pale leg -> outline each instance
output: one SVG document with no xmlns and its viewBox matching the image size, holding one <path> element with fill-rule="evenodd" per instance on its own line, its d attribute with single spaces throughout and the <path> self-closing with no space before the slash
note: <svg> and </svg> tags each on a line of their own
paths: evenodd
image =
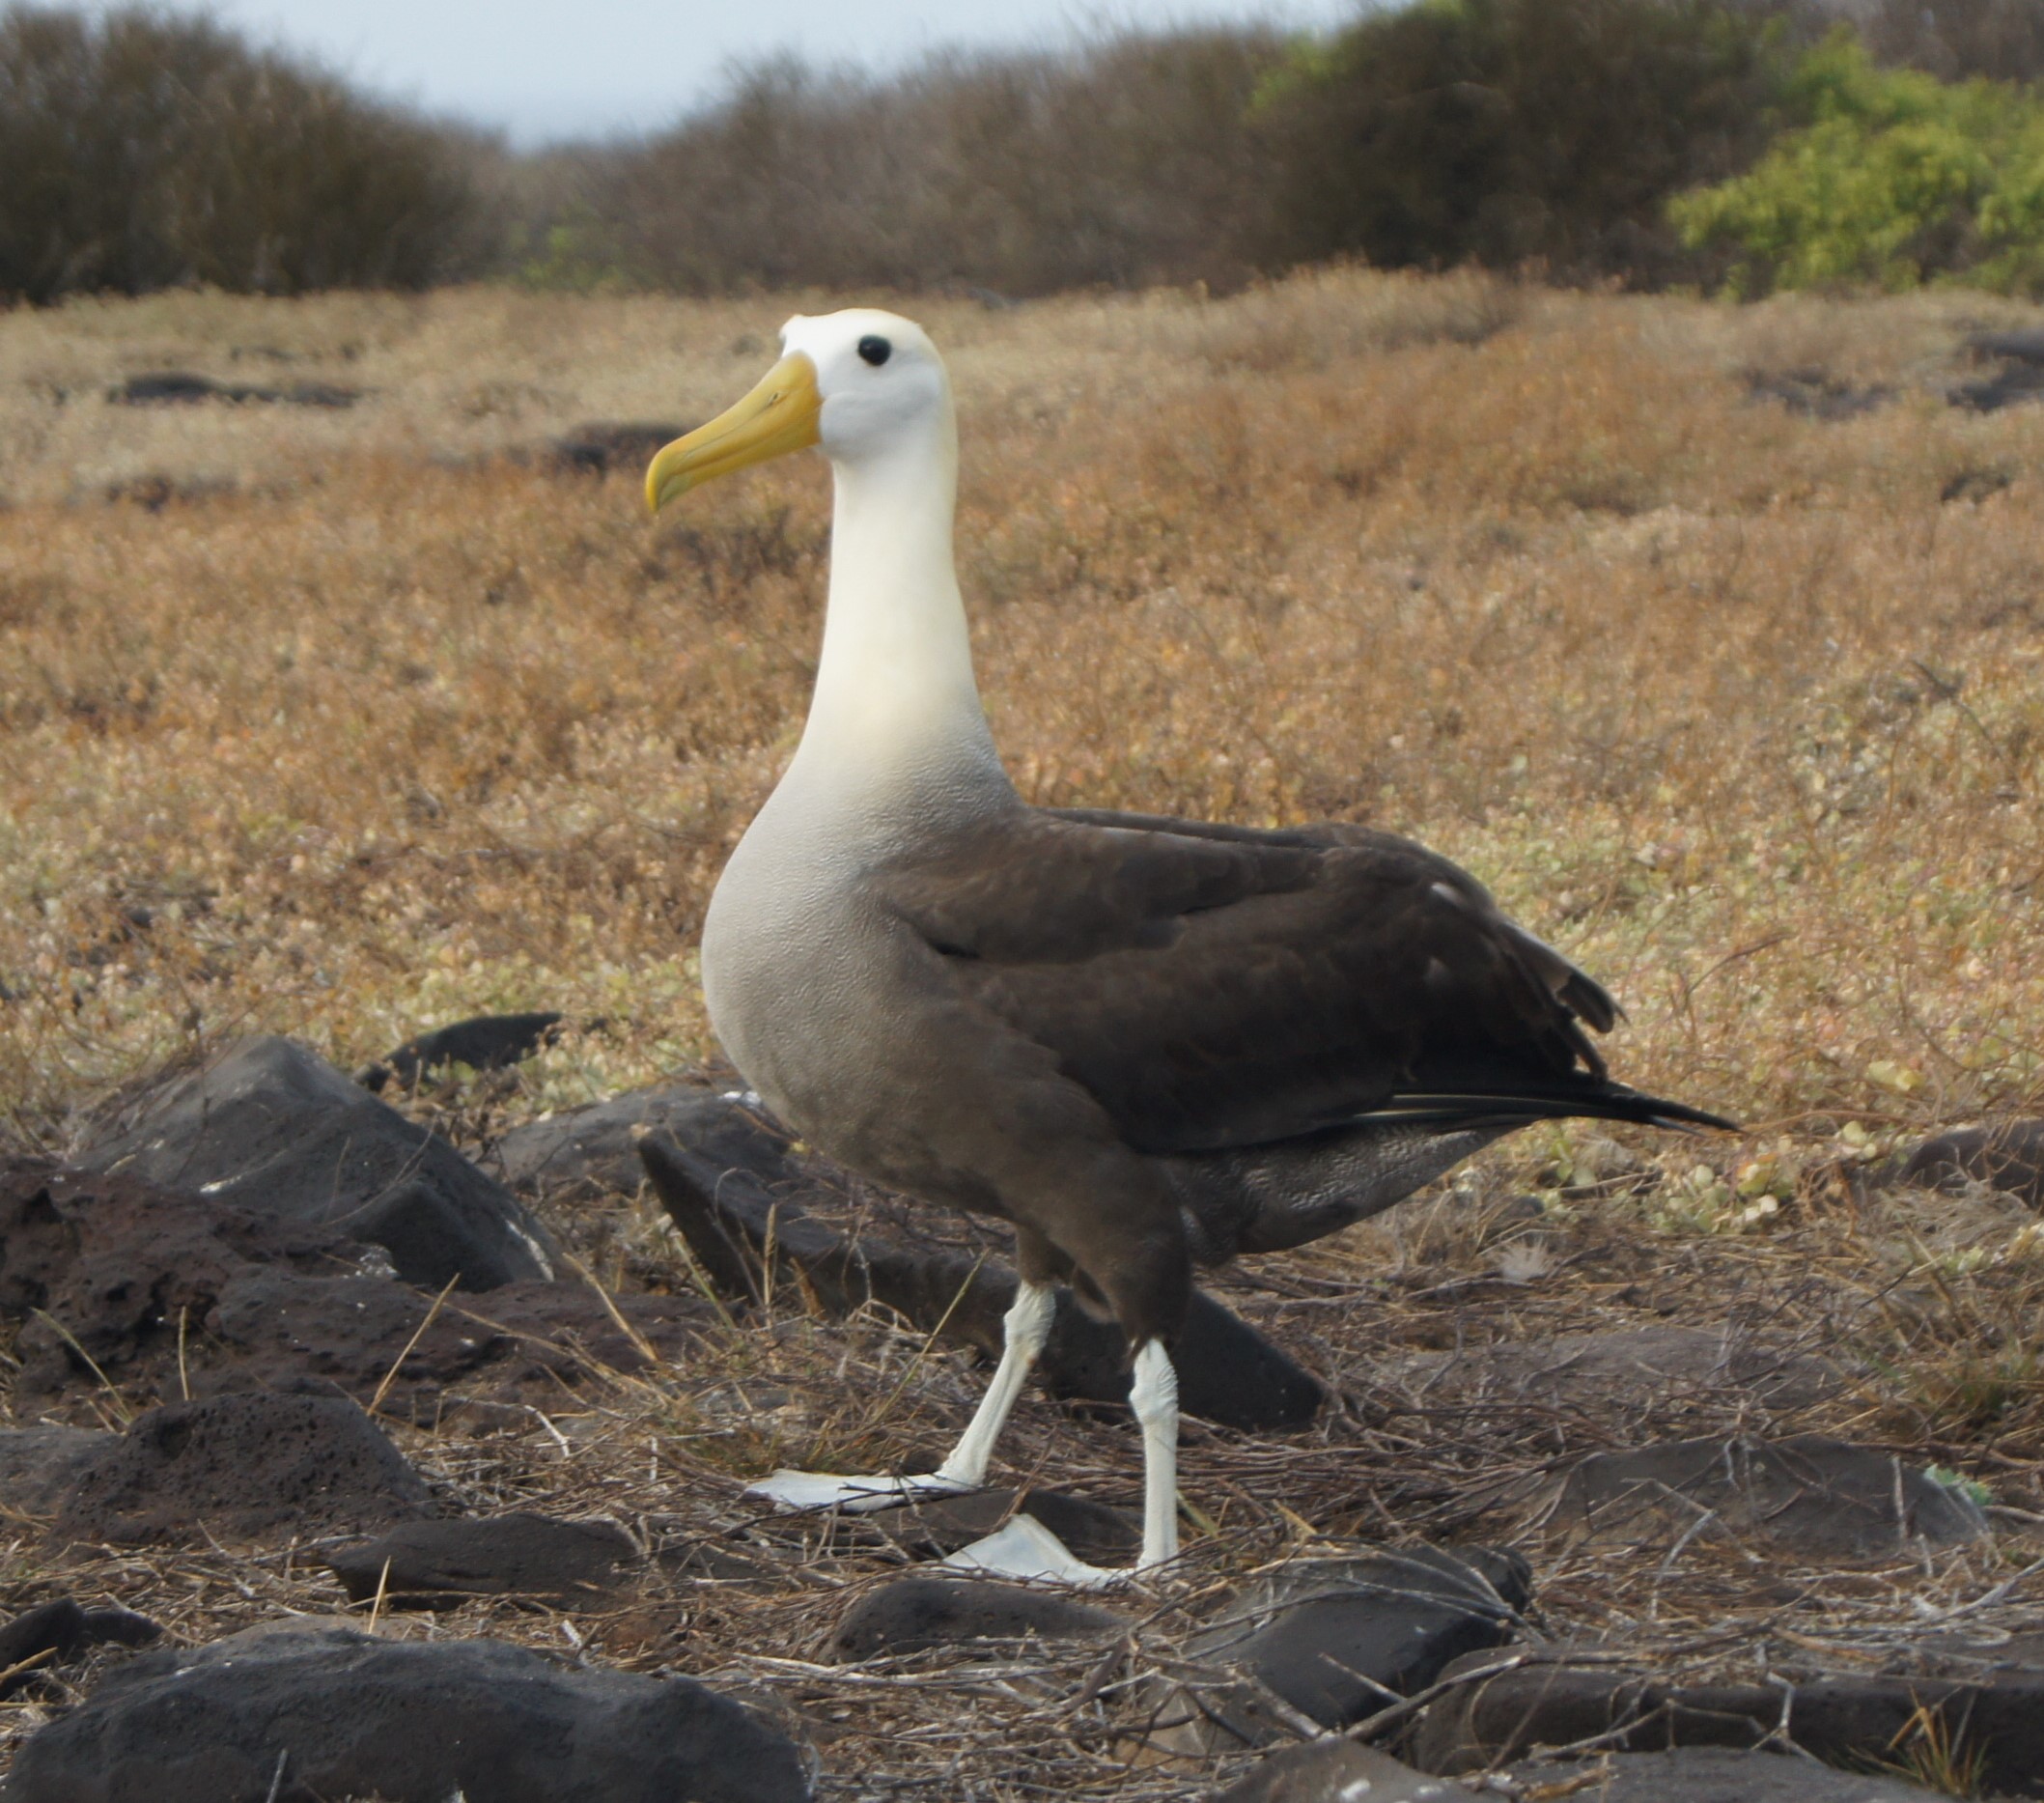
<svg viewBox="0 0 2044 1803">
<path fill-rule="evenodd" d="M 972 1420 L 952 1451 L 934 1476 L 960 1490 L 983 1486 L 993 1448 L 1008 1419 L 1048 1338 L 1055 1313 L 1055 1293 L 1050 1285 L 1022 1282 L 1004 1321 L 1004 1348 L 994 1375 Z"/>
<path fill-rule="evenodd" d="M 1005 1527 L 944 1560 L 948 1566 L 999 1576 L 1096 1589 L 1120 1583 L 1175 1559 L 1178 1552 L 1176 1507 L 1176 1455 L 1179 1416 L 1175 1370 L 1161 1340 L 1146 1341 L 1135 1353 L 1130 1403 L 1143 1435 L 1145 1483 L 1142 1547 L 1135 1566 L 1123 1571 L 1099 1567 L 1075 1558 L 1050 1532 L 1028 1515 L 1017 1515 Z"/>
<path fill-rule="evenodd" d="M 747 1493 L 767 1498 L 789 1509 L 811 1509 L 841 1506 L 855 1512 L 884 1507 L 921 1497 L 952 1494 L 983 1487 L 992 1451 L 1050 1334 L 1056 1300 L 1051 1286 L 1022 1282 L 1004 1320 L 1004 1349 L 995 1373 L 970 1423 L 937 1473 L 905 1477 L 840 1477 L 782 1469 L 747 1488 Z"/>
<path fill-rule="evenodd" d="M 1179 1550 L 1177 1517 L 1177 1448 L 1179 1425 L 1178 1387 L 1175 1370 L 1162 1342 L 1152 1339 L 1136 1351 L 1130 1400 L 1144 1439 L 1145 1483 L 1143 1540 L 1137 1569 L 1146 1569 L 1177 1558 Z"/>
</svg>

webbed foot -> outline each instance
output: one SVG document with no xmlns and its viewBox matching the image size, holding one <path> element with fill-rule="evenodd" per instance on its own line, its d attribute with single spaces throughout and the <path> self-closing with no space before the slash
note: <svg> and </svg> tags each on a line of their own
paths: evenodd
<svg viewBox="0 0 2044 1803">
<path fill-rule="evenodd" d="M 747 1494 L 768 1499 L 786 1511 L 806 1511 L 841 1507 L 855 1513 L 883 1508 L 931 1497 L 962 1494 L 975 1487 L 937 1474 L 910 1476 L 842 1476 L 782 1469 L 745 1487 Z"/>
<path fill-rule="evenodd" d="M 1139 1575 L 1139 1567 L 1113 1569 L 1095 1566 L 1072 1554 L 1058 1537 L 1029 1514 L 1017 1514 L 995 1533 L 949 1555 L 941 1562 L 947 1568 L 1025 1582 L 1050 1583 L 1089 1590 L 1105 1589 L 1131 1581 Z"/>
</svg>

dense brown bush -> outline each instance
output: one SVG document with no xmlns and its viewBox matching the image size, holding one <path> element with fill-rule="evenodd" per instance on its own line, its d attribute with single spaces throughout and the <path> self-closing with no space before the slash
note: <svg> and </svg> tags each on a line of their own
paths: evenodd
<svg viewBox="0 0 2044 1803">
<path fill-rule="evenodd" d="M 217 24 L 129 10 L 100 17 L 21 7 L 0 13 L 0 296 L 42 300 L 84 289 L 136 292 L 187 282 L 279 294 L 341 285 L 408 288 L 506 268 L 542 287 L 634 286 L 700 295 L 780 288 L 987 291 L 1016 298 L 1074 288 L 1200 282 L 1223 291 L 1300 264 L 1354 256 L 1383 267 L 1542 266 L 1553 276 L 1651 286 L 1717 273 L 1674 239 L 1663 212 L 1671 192 L 1737 173 L 1785 122 L 1780 76 L 1795 50 L 1834 22 L 1845 0 L 1423 0 L 1364 14 L 1331 37 L 1289 44 L 1261 27 L 1100 35 L 1058 52 L 939 53 L 887 77 L 778 61 L 741 70 L 720 98 L 655 138 L 518 157 L 361 97 L 326 73 L 252 47 Z M 1877 56 L 1948 73 L 2044 73 L 2044 13 L 2030 0 L 1870 0 L 1852 14 Z"/>
<path fill-rule="evenodd" d="M 896 78 L 820 72 L 784 60 L 751 68 L 721 101 L 636 150 L 583 158 L 550 239 L 572 270 L 595 266 L 687 294 L 789 285 L 918 289 L 970 285 L 1020 296 L 1078 286 L 1244 278 L 1244 222 L 1258 204 L 1269 174 L 1246 115 L 1258 80 L 1280 55 L 1276 40 L 1259 32 L 1190 31 L 1162 37 L 1123 36 L 1060 54 L 938 55 Z"/>
<path fill-rule="evenodd" d="M 1544 263 L 1553 273 L 1650 283 L 1705 273 L 1661 217 L 1668 193 L 1737 171 L 1766 144 L 1784 52 L 1807 29 L 1743 0 L 1458 0 L 1371 14 L 1332 38 L 1287 46 L 1267 30 L 1216 30 L 1101 38 L 1060 54 L 940 55 L 892 78 L 820 71 L 788 60 L 753 67 L 707 109 L 646 144 L 556 156 L 532 193 L 524 271 L 548 285 L 621 280 L 698 294 L 795 285 L 916 289 L 979 287 L 1018 296 L 1079 286 L 1198 280 L 1226 290 L 1252 273 L 1349 254 L 1387 267 Z"/>
<path fill-rule="evenodd" d="M 128 10 L 97 17 L 22 8 L 0 14 L 0 294 L 41 301 L 77 291 L 137 292 L 193 281 L 237 291 L 293 293 L 343 284 L 417 288 L 474 268 L 487 246 L 468 148 L 447 131 L 358 97 L 328 75 L 251 47 L 216 24 Z"/>
</svg>

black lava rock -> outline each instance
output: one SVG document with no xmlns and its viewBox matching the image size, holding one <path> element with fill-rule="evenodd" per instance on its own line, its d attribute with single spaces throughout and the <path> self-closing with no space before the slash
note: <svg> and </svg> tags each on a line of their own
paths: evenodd
<svg viewBox="0 0 2044 1803">
<path fill-rule="evenodd" d="M 108 1644 L 141 1648 L 160 1637 L 161 1628 L 147 1618 L 121 1608 L 87 1609 L 68 1596 L 34 1607 L 0 1627 L 0 1700 L 35 1683 L 40 1676 L 95 1646 Z"/>
<path fill-rule="evenodd" d="M 580 1383 L 596 1368 L 640 1369 L 649 1345 L 659 1358 L 679 1357 L 716 1310 L 702 1297 L 626 1293 L 606 1301 L 588 1285 L 538 1280 L 501 1284 L 490 1294 L 487 1324 L 457 1301 L 434 1312 L 433 1292 L 394 1281 L 387 1252 L 328 1227 L 286 1221 L 210 1196 L 165 1189 L 137 1177 L 24 1161 L 0 1167 L 0 1317 L 19 1318 L 17 1398 L 98 1385 L 104 1371 L 130 1396 L 209 1395 L 307 1385 L 367 1401 L 395 1370 L 384 1405 L 392 1415 L 435 1419 L 451 1385 L 475 1399 Z M 77 1466 L 116 1437 L 41 1427 L 0 1432 L 0 1502 L 35 1515 L 53 1512 L 69 1492 Z"/>
<path fill-rule="evenodd" d="M 791 1189 L 806 1188 L 799 1167 L 789 1157 L 790 1137 L 761 1113 L 699 1085 L 672 1083 L 654 1085 L 595 1104 L 551 1114 L 508 1131 L 493 1147 L 492 1168 L 519 1195 L 635 1194 L 647 1176 L 637 1146 L 642 1132 L 655 1131 L 725 1168 L 744 1170 L 764 1184 Z"/>
<path fill-rule="evenodd" d="M 1642 1668 L 1612 1667 L 1610 1648 L 1561 1648 L 1520 1650 L 1518 1668 L 1453 1688 L 1429 1707 L 1408 1757 L 1427 1770 L 1456 1774 L 1509 1762 L 1537 1746 L 1568 1746 L 1595 1736 L 1617 1754 L 1662 1753 L 1671 1748 L 1728 1748 L 1756 1750 L 1777 1741 L 1784 1700 L 1779 1684 L 1672 1684 Z M 1863 1767 L 1893 1761 L 1934 1717 L 1965 1749 L 1978 1752 L 1983 1792 L 2035 1795 L 2044 1761 L 2044 1672 L 2012 1669 L 1974 1680 L 1874 1674 L 1820 1676 L 1795 1685 L 1792 1701 L 1794 1744 L 1828 1765 Z M 1742 1803 L 1751 1797 L 1835 1797 L 1838 1803 L 1874 1803 L 1896 1792 L 1794 1789 L 1780 1766 L 1703 1761 L 1694 1755 L 1664 1769 L 1666 1776 L 1687 1767 L 1704 1773 L 1693 1789 L 1635 1788 L 1612 1793 L 1659 1803 L 1663 1797 Z M 1499 1655 L 1488 1654 L 1462 1661 L 1445 1675 Z M 1734 1785 L 1767 1779 L 1774 1788 L 1734 1789 Z M 1808 1775 L 1812 1768 L 1798 1761 L 1789 1770 Z M 1642 1774 L 1661 1768 L 1640 1761 Z"/>
<path fill-rule="evenodd" d="M 1706 1747 L 1687 1747 L 1657 1754 L 1620 1754 L 1578 1769 L 1523 1768 L 1518 1775 L 1547 1789 L 1545 1794 L 1559 1795 L 1578 1779 L 1584 1788 L 1573 1792 L 1586 1803 L 1938 1803 L 1941 1795 L 1896 1777 L 1833 1769 L 1809 1759 L 1784 1754 Z M 1379 1803 L 1373 1792 L 1367 1803 Z"/>
<path fill-rule="evenodd" d="M 1984 1535 L 1988 1522 L 1973 1499 L 1883 1452 L 1818 1435 L 1801 1435 L 1776 1441 L 1709 1437 L 1589 1456 L 1567 1474 L 1554 1499 L 1550 1522 L 1596 1537 L 1635 1544 L 1662 1530 L 1670 1535 L 1690 1532 L 1707 1511 L 1720 1533 L 1784 1543 L 1818 1557 L 1854 1560 L 1890 1556 L 1922 1538 L 1934 1545 L 1955 1544 Z"/>
<path fill-rule="evenodd" d="M 1413 1394 L 1491 1407 L 1563 1409 L 1573 1418 L 1622 1431 L 1641 1417 L 1727 1407 L 1747 1420 L 1761 1412 L 1804 1409 L 1838 1394 L 1848 1379 L 1836 1366 L 1808 1354 L 1781 1352 L 1724 1328 L 1705 1329 L 1662 1323 L 1547 1337 L 1474 1340 L 1451 1350 L 1417 1351 L 1385 1361 L 1385 1371 Z"/>
<path fill-rule="evenodd" d="M 1748 377 L 1749 391 L 1754 398 L 1778 401 L 1790 411 L 1806 418 L 1834 422 L 1858 417 L 1894 399 L 1895 389 L 1886 385 L 1862 386 L 1842 381 L 1822 370 L 1797 369 L 1783 372 L 1754 373 Z"/>
<path fill-rule="evenodd" d="M 213 1197 L 165 1189 L 135 1176 L 71 1169 L 30 1159 L 0 1168 L 0 1315 L 26 1317 L 16 1348 L 25 1394 L 52 1391 L 72 1378 L 98 1383 L 77 1349 L 121 1382 L 131 1365 L 174 1344 L 181 1315 L 196 1326 L 232 1276 L 267 1264 L 303 1262 L 332 1271 L 366 1254 L 383 1254 L 331 1230 L 280 1222 Z"/>
<path fill-rule="evenodd" d="M 459 1063 L 478 1071 L 499 1069 L 520 1062 L 550 1042 L 564 1017 L 556 1011 L 538 1011 L 518 1014 L 476 1016 L 413 1037 L 357 1075 L 357 1082 L 374 1092 L 380 1092 L 392 1079 L 408 1088 L 437 1070 Z"/>
<path fill-rule="evenodd" d="M 639 473 L 660 448 L 688 430 L 683 425 L 653 422 L 588 422 L 575 426 L 548 445 L 551 461 L 560 468 L 602 474 L 620 468 Z"/>
<path fill-rule="evenodd" d="M 59 1426 L 34 1426 L 0 1431 L 0 1505 L 33 1517 L 59 1513 L 85 1473 L 120 1442 L 119 1434 Z"/>
<path fill-rule="evenodd" d="M 82 1706 L 36 1733 L 15 1756 L 7 1803 L 325 1803 L 329 1798 L 377 1796 L 386 1803 L 444 1803 L 457 1794 L 484 1803 L 807 1803 L 812 1791 L 800 1750 L 740 1704 L 686 1678 L 564 1668 L 530 1650 L 489 1640 L 406 1644 L 332 1627 L 319 1630 L 257 1630 L 203 1648 L 147 1654 L 110 1676 Z"/>
<path fill-rule="evenodd" d="M 2044 1208 L 2044 1119 L 2020 1119 L 1952 1130 L 1928 1139 L 1882 1175 L 1889 1182 L 1950 1192 L 1961 1191 L 1974 1181 L 2017 1196 L 2033 1207 Z"/>
<path fill-rule="evenodd" d="M 1127 1618 L 1046 1590 L 970 1579 L 907 1576 L 864 1595 L 844 1615 L 834 1641 L 838 1656 L 848 1662 L 922 1651 L 938 1647 L 1025 1640 L 1103 1639 L 1127 1631 Z"/>
<path fill-rule="evenodd" d="M 373 1421 L 353 1402 L 333 1396 L 255 1393 L 158 1407 L 138 1417 L 108 1451 L 81 1474 L 56 1527 L 71 1539 L 120 1543 L 195 1537 L 204 1532 L 221 1539 L 253 1540 L 277 1533 L 314 1534 L 372 1528 L 431 1511 L 431 1496 L 423 1480 Z"/>
<path fill-rule="evenodd" d="M 293 1221 L 329 1226 L 384 1247 L 405 1281 L 436 1289 L 454 1278 L 471 1291 L 554 1274 L 554 1254 L 543 1230 L 512 1195 L 438 1138 L 381 1104 L 310 1051 L 283 1037 L 246 1039 L 219 1059 L 196 1072 L 161 1083 L 126 1105 L 120 1119 L 80 1147 L 77 1162 L 91 1169 L 126 1172 Z"/>
<path fill-rule="evenodd" d="M 1968 340 L 1968 347 L 1977 358 L 2030 363 L 2044 366 L 2044 330 L 2017 328 L 2003 331 L 1985 331 L 1974 334 Z"/>
<path fill-rule="evenodd" d="M 107 399 L 114 404 L 134 406 L 193 405 L 215 402 L 237 405 L 249 403 L 336 408 L 350 408 L 360 397 L 360 391 L 323 382 L 301 382 L 278 386 L 243 383 L 225 383 L 196 373 L 173 371 L 134 376 L 107 390 Z"/>
<path fill-rule="evenodd" d="M 426 1520 L 403 1523 L 384 1535 L 329 1552 L 325 1560 L 354 1601 L 366 1600 L 381 1592 L 389 1605 L 430 1605 L 450 1595 L 515 1593 L 563 1602 L 596 1602 L 613 1591 L 637 1558 L 637 1549 L 623 1530 L 608 1522 L 566 1522 L 527 1512 L 492 1518 Z"/>
<path fill-rule="evenodd" d="M 1218 1618 L 1187 1642 L 1186 1657 L 1211 1668 L 1212 1679 L 1187 1679 L 1193 1698 L 1183 1724 L 1160 1737 L 1180 1751 L 1198 1752 L 1289 1740 L 1292 1731 L 1273 1714 L 1266 1692 L 1328 1729 L 1340 1731 L 1384 1707 L 1386 1694 L 1410 1695 L 1425 1687 L 1454 1659 L 1509 1640 L 1529 1594 L 1529 1569 L 1519 1554 L 1486 1549 L 1444 1550 L 1421 1547 L 1341 1559 L 1308 1559 L 1281 1567 L 1224 1604 Z"/>
</svg>

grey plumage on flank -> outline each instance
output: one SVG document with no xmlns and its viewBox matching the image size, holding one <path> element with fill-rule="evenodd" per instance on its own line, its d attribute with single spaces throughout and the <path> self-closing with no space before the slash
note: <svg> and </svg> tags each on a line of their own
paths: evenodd
<svg viewBox="0 0 2044 1803">
<path fill-rule="evenodd" d="M 830 587 L 815 697 L 797 756 L 722 873 L 704 928 L 702 972 L 713 1021 L 728 1054 L 777 1114 L 833 1159 L 924 1200 L 1011 1221 L 1023 1282 L 989 1398 L 940 1471 L 915 1479 L 840 1479 L 783 1472 L 755 1487 L 788 1507 L 868 1503 L 977 1483 L 1048 1325 L 1050 1285 L 1065 1281 L 1128 1334 L 1147 1457 L 1143 1569 L 1175 1553 L 1175 1390 L 1166 1348 L 1188 1307 L 1192 1265 L 1303 1244 L 1395 1203 L 1496 1138 L 1534 1120 L 1579 1115 L 1677 1128 L 1729 1123 L 1611 1082 L 1588 1035 L 1615 1025 L 1616 1004 L 1590 977 L 1506 917 L 1470 875 L 1413 842 L 1346 823 L 1269 831 L 1139 815 L 1027 806 L 1004 773 L 980 708 L 950 549 L 957 457 L 948 378 L 926 335 L 897 315 L 860 310 L 788 324 L 783 359 L 744 402 L 658 454 L 647 478 L 654 506 L 724 470 L 821 442 L 836 482 Z M 1084 1583 L 1107 1580 L 1024 1520 L 958 1558 L 979 1567 Z"/>
</svg>

